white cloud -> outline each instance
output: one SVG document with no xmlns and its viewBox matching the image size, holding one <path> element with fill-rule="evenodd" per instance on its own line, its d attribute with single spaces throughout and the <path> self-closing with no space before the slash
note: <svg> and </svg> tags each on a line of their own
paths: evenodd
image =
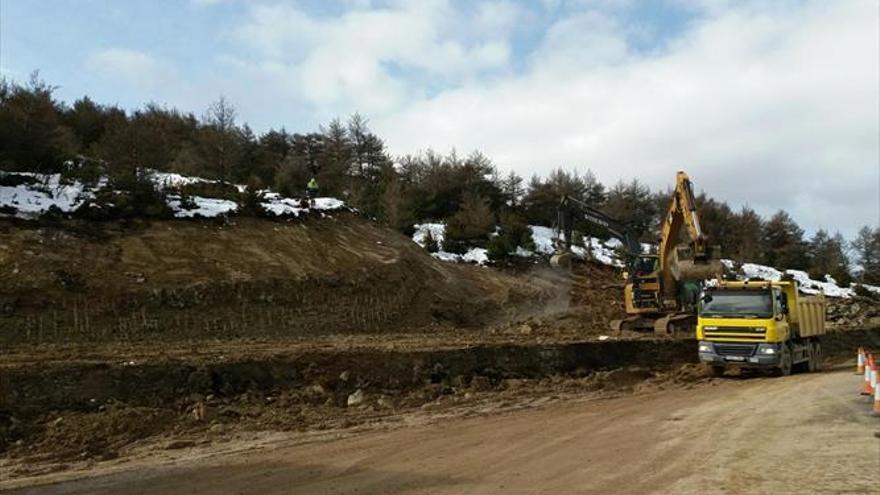
<svg viewBox="0 0 880 495">
<path fill-rule="evenodd" d="M 172 69 L 167 65 L 148 53 L 128 49 L 112 48 L 92 53 L 86 60 L 86 68 L 105 78 L 117 81 L 148 92 L 167 89 L 168 85 L 176 83 L 176 77 Z"/>
<path fill-rule="evenodd" d="M 508 37 L 518 18 L 519 8 L 513 3 L 497 1 L 478 5 L 472 18 L 454 9 L 448 1 L 433 0 L 422 2 L 400 2 L 383 8 L 356 8 L 336 17 L 315 17 L 290 4 L 259 5 L 252 8 L 247 22 L 237 30 L 237 39 L 260 54 L 263 60 L 258 63 L 243 61 L 255 73 L 270 73 L 292 84 L 287 89 L 326 111 L 348 113 L 355 109 L 369 113 L 387 113 L 398 109 L 422 93 L 421 84 L 428 80 L 440 86 L 460 83 L 487 71 L 504 69 L 509 62 L 511 52 Z"/>
<path fill-rule="evenodd" d="M 657 189 L 670 185 L 676 169 L 688 169 L 700 188 L 737 206 L 748 203 L 766 215 L 784 207 L 806 228 L 842 229 L 850 237 L 861 224 L 880 224 L 880 91 L 877 5 L 873 0 L 826 1 L 820 0 L 766 2 L 715 0 L 670 0 L 695 13 L 684 32 L 668 38 L 656 49 L 636 51 L 628 43 L 645 25 L 631 20 L 634 5 L 628 0 L 584 0 L 580 10 L 547 0 L 545 9 L 501 0 L 461 5 L 442 0 L 374 2 L 353 0 L 351 9 L 337 15 L 314 15 L 290 3 L 245 3 L 243 19 L 230 40 L 238 49 L 218 56 L 218 72 L 202 81 L 178 78 L 172 69 L 148 54 L 126 50 L 107 50 L 91 56 L 88 67 L 106 77 L 151 90 L 176 91 L 173 103 L 197 111 L 222 92 L 238 105 L 242 118 L 262 129 L 273 126 L 304 129 L 333 117 L 362 111 L 395 154 L 411 153 L 428 148 L 484 151 L 504 170 L 513 169 L 523 175 L 544 174 L 556 166 L 591 168 L 607 183 L 638 176 Z M 517 46 L 517 36 L 526 32 L 533 43 Z"/>
<path fill-rule="evenodd" d="M 594 169 L 605 182 L 638 176 L 657 188 L 670 184 L 676 170 L 684 167 L 707 192 L 737 204 L 750 204 L 766 214 L 783 207 L 809 228 L 839 228 L 851 235 L 859 224 L 878 224 L 880 212 L 880 116 L 878 112 L 878 22 L 873 1 L 807 2 L 795 8 L 760 10 L 751 5 L 744 9 L 713 7 L 712 14 L 660 54 L 642 55 L 626 50 L 625 27 L 595 12 L 559 20 L 549 31 L 524 74 L 458 87 L 429 98 L 408 102 L 403 110 L 373 117 L 374 125 L 395 152 L 410 152 L 427 147 L 483 150 L 500 165 L 525 175 L 544 174 L 557 165 Z"/>
</svg>

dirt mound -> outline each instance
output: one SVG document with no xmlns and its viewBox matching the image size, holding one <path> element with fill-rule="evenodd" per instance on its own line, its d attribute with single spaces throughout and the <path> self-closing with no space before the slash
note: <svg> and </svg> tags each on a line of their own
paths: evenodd
<svg viewBox="0 0 880 495">
<path fill-rule="evenodd" d="M 872 328 L 880 328 L 880 295 L 868 292 L 864 295 L 859 295 L 847 299 L 839 298 L 827 298 L 827 320 L 831 329 Z"/>
<path fill-rule="evenodd" d="M 498 334 L 517 335 L 556 340 L 563 339 L 581 339 L 610 334 L 610 321 L 620 318 L 624 315 L 623 297 L 623 285 L 618 268 L 587 262 L 578 262 L 573 265 L 570 273 L 545 267 L 534 269 L 530 274 L 552 282 L 559 289 L 557 297 L 546 302 L 543 310 L 519 321 L 493 329 Z M 637 339 L 640 335 L 627 335 Z"/>
<path fill-rule="evenodd" d="M 0 220 L 0 341 L 4 343 L 87 341 L 172 340 L 184 338 L 310 335 L 352 332 L 382 332 L 434 325 L 474 326 L 516 317 L 520 312 L 533 310 L 555 294 L 551 284 L 537 280 L 527 280 L 480 267 L 446 264 L 433 259 L 408 238 L 378 226 L 354 214 L 344 214 L 284 222 L 242 218 L 231 221 L 168 221 L 128 224 L 71 221 L 50 225 Z"/>
</svg>

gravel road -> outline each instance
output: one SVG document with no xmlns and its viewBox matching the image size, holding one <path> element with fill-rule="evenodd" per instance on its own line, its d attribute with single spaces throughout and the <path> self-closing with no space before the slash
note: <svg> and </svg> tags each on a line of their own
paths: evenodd
<svg viewBox="0 0 880 495">
<path fill-rule="evenodd" d="M 564 401 L 528 410 L 464 418 L 451 418 L 388 430 L 363 432 L 345 438 L 294 445 L 281 442 L 259 448 L 175 462 L 138 463 L 117 473 L 92 473 L 81 479 L 14 490 L 10 493 L 81 494 L 155 494 L 176 493 L 199 494 L 331 494 L 460 494 L 563 493 L 636 494 L 654 493 L 695 494 L 880 493 L 880 440 L 873 435 L 880 430 L 880 419 L 872 416 L 868 399 L 857 394 L 861 379 L 848 369 L 782 378 L 727 379 L 721 383 L 599 401 Z"/>
</svg>

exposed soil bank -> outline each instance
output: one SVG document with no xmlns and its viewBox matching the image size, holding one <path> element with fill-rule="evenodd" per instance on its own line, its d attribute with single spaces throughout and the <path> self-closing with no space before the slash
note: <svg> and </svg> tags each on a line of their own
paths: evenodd
<svg viewBox="0 0 880 495">
<path fill-rule="evenodd" d="M 170 341 L 195 339 L 324 335 L 330 333 L 380 333 L 430 325 L 479 326 L 518 316 L 546 304 L 558 291 L 554 284 L 480 268 L 439 262 L 405 236 L 379 226 L 353 213 L 338 213 L 333 216 L 287 221 L 240 218 L 229 221 L 160 221 L 149 223 L 60 222 L 49 226 L 0 220 L 0 345 L 19 345 L 24 343 Z"/>
<path fill-rule="evenodd" d="M 695 341 L 673 339 L 566 343 L 547 345 L 486 345 L 438 350 L 392 350 L 377 348 L 309 350 L 302 352 L 206 362 L 167 361 L 160 363 L 105 362 L 8 365 L 0 368 L 0 447 L 9 457 L 34 456 L 38 459 L 105 459 L 115 457 L 131 443 L 161 435 L 232 429 L 278 430 L 346 427 L 398 411 L 416 408 L 445 396 L 509 388 L 515 383 L 536 382 L 552 377 L 572 378 L 576 387 L 585 390 L 627 387 L 670 373 L 684 365 L 691 366 L 684 374 L 697 376 Z M 858 346 L 880 347 L 880 329 L 828 334 L 823 341 L 826 355 L 851 355 Z"/>
</svg>

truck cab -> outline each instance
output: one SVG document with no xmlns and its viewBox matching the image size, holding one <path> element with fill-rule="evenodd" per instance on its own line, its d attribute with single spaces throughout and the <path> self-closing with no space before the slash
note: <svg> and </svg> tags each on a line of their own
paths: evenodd
<svg viewBox="0 0 880 495">
<path fill-rule="evenodd" d="M 703 290 L 698 307 L 697 335 L 699 359 L 710 367 L 712 374 L 719 375 L 727 368 L 735 366 L 767 369 L 783 375 L 789 374 L 793 367 L 814 370 L 818 364 L 820 351 L 818 338 L 824 331 L 824 297 L 801 297 L 795 281 L 722 281 Z"/>
</svg>

